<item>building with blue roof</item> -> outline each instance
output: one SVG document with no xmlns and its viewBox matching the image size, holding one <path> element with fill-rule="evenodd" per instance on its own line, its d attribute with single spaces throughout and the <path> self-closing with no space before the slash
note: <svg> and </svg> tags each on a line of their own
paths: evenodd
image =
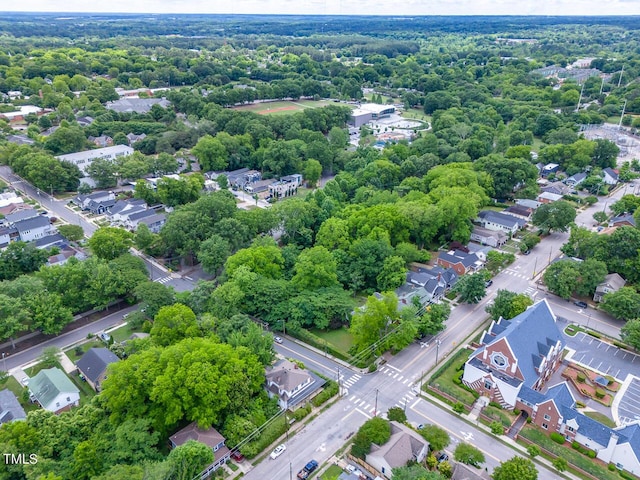
<svg viewBox="0 0 640 480">
<path fill-rule="evenodd" d="M 509 321 L 502 319 L 492 323 L 481 337 L 481 346 L 472 353 L 465 365 L 463 383 L 493 401 L 501 404 L 503 408 L 518 409 L 543 431 L 561 433 L 568 442 L 576 442 L 594 451 L 598 459 L 635 474 L 640 474 L 640 424 L 636 423 L 615 430 L 583 414 L 576 409 L 576 400 L 565 381 L 542 391 L 545 383 L 560 364 L 564 343 L 562 336 L 556 324 L 556 319 L 547 301 L 543 300 L 530 307 L 524 312 Z"/>
</svg>

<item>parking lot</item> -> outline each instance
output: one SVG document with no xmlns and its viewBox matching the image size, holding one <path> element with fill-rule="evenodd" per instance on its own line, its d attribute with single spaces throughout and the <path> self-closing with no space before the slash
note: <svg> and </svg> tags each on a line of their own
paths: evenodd
<svg viewBox="0 0 640 480">
<path fill-rule="evenodd" d="M 625 390 L 621 392 L 621 394 L 617 408 L 613 407 L 613 412 L 619 425 L 625 425 L 640 420 L 640 378 L 633 378 Z"/>
<path fill-rule="evenodd" d="M 628 375 L 639 371 L 640 367 L 640 360 L 637 355 L 609 344 L 582 332 L 578 332 L 574 337 L 565 336 L 565 340 L 568 348 L 574 350 L 574 353 L 566 359 L 586 366 L 603 374 L 612 376 L 622 383 Z"/>
</svg>

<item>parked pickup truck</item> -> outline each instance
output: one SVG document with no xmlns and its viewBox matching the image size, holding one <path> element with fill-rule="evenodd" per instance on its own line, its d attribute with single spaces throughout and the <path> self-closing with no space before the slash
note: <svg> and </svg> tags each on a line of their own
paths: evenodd
<svg viewBox="0 0 640 480">
<path fill-rule="evenodd" d="M 303 469 L 298 472 L 297 477 L 300 479 L 307 479 L 310 474 L 318 467 L 318 463 L 316 460 L 312 460 L 307 463 Z"/>
</svg>

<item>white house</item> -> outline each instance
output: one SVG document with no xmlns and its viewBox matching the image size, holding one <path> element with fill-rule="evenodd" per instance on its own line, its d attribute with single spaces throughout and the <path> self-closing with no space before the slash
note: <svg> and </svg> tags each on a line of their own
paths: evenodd
<svg viewBox="0 0 640 480">
<path fill-rule="evenodd" d="M 84 176 L 87 176 L 87 169 L 95 159 L 99 159 L 114 160 L 122 156 L 127 156 L 134 153 L 134 149 L 125 145 L 116 145 L 108 147 L 62 155 L 56 156 L 59 160 L 69 162 L 77 166 L 81 171 Z"/>
<path fill-rule="evenodd" d="M 15 222 L 13 225 L 18 231 L 21 241 L 28 242 L 50 235 L 54 230 L 48 217 L 42 216 L 36 216 L 38 217 L 28 218 Z"/>
<path fill-rule="evenodd" d="M 605 184 L 610 185 L 615 185 L 619 182 L 619 177 L 617 172 L 611 168 L 608 167 L 603 169 L 603 180 Z"/>
<path fill-rule="evenodd" d="M 274 364 L 276 365 L 265 373 L 267 394 L 272 398 L 277 397 L 279 405 L 283 409 L 290 408 L 317 389 L 321 385 L 315 385 L 316 379 L 307 370 L 301 369 L 295 364 L 286 360 Z"/>
<path fill-rule="evenodd" d="M 508 235 L 512 235 L 525 226 L 527 222 L 520 218 L 499 212 L 488 210 L 479 212 L 477 221 L 480 223 L 483 228 L 491 230 L 502 231 Z"/>
<path fill-rule="evenodd" d="M 46 410 L 56 413 L 68 410 L 73 407 L 79 405 L 79 390 L 64 373 L 63 371 L 58 368 L 42 369 L 40 372 L 29 380 L 28 388 L 33 399 Z"/>
</svg>

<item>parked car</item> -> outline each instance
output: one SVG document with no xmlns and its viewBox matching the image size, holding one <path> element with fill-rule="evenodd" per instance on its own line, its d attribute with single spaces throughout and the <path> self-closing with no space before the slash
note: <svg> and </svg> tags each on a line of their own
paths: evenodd
<svg viewBox="0 0 640 480">
<path fill-rule="evenodd" d="M 493 280 L 490 279 L 485 281 L 485 287 L 489 287 L 493 284 Z"/>
<path fill-rule="evenodd" d="M 439 463 L 450 460 L 448 454 L 444 453 L 442 453 L 438 458 L 437 460 L 438 462 Z"/>
<path fill-rule="evenodd" d="M 286 449 L 286 445 L 282 444 L 280 444 L 274 449 L 270 455 L 271 460 L 272 459 L 275 459 L 281 455 Z"/>
<path fill-rule="evenodd" d="M 419 424 L 417 427 L 418 430 L 422 430 L 424 428 L 424 424 Z"/>
<path fill-rule="evenodd" d="M 103 341 L 105 342 L 109 342 L 111 338 L 106 332 L 103 332 L 99 334 L 99 338 Z"/>
<path fill-rule="evenodd" d="M 298 478 L 302 480 L 303 480 L 307 479 L 312 472 L 318 467 L 318 462 L 315 460 L 310 460 L 305 466 L 305 467 L 298 472 L 297 477 Z"/>
<path fill-rule="evenodd" d="M 283 341 L 281 337 L 277 336 L 275 336 L 274 339 L 275 342 L 280 344 L 284 342 Z"/>
<path fill-rule="evenodd" d="M 574 304 L 579 307 L 584 309 L 588 308 L 588 304 L 586 302 L 582 301 L 575 301 Z"/>
<path fill-rule="evenodd" d="M 239 450 L 236 450 L 231 453 L 231 458 L 237 462 L 242 462 L 245 458 L 240 452 Z"/>
</svg>

